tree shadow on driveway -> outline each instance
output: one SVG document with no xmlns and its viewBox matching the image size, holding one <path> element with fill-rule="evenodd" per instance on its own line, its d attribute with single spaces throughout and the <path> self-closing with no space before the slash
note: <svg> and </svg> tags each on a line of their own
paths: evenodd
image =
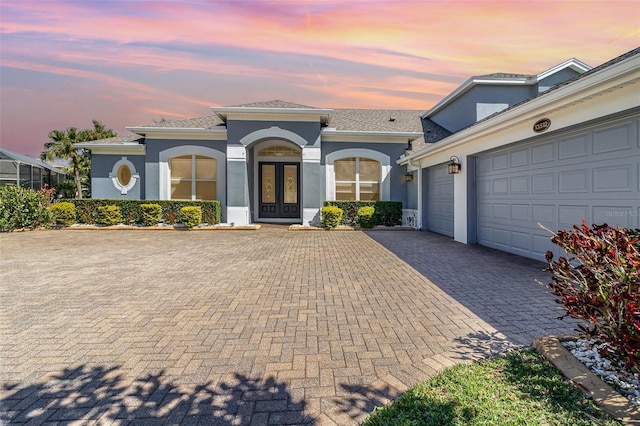
<svg viewBox="0 0 640 426">
<path fill-rule="evenodd" d="M 18 383 L 4 385 L 0 402 L 0 421 L 10 424 L 56 422 L 76 422 L 89 423 L 94 419 L 100 423 L 167 424 L 243 425 L 250 424 L 312 424 L 314 419 L 304 414 L 305 400 L 295 401 L 287 390 L 287 385 L 272 378 L 260 379 L 237 374 L 233 380 L 215 385 L 208 383 L 194 386 L 187 390 L 168 381 L 161 373 L 148 375 L 130 382 L 124 378 L 118 367 L 90 366 L 83 365 L 50 375 L 45 382 L 23 386 Z"/>
<path fill-rule="evenodd" d="M 563 313 L 545 284 L 551 279 L 550 273 L 545 271 L 546 265 L 541 262 L 477 245 L 467 245 L 456 242 L 450 238 L 429 232 L 379 232 L 373 231 L 366 234 L 393 253 L 479 317 L 515 343 L 525 346 L 531 345 L 534 339 L 551 334 L 571 334 L 577 322 L 570 319 L 558 320 Z"/>
</svg>

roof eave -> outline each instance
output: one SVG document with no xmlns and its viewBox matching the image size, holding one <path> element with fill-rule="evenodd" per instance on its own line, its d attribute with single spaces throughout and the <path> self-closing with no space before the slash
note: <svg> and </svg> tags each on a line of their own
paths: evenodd
<svg viewBox="0 0 640 426">
<path fill-rule="evenodd" d="M 579 102 L 573 95 L 584 93 L 603 85 L 607 85 L 603 90 L 610 90 L 609 86 L 614 87 L 618 84 L 613 81 L 640 70 L 640 56 L 634 56 L 585 78 L 580 79 L 543 96 L 534 98 L 530 101 L 499 114 L 491 118 L 462 130 L 424 149 L 402 157 L 395 162 L 402 165 L 415 161 L 431 153 L 452 147 L 460 143 L 464 143 L 474 137 L 481 135 L 487 132 L 498 131 L 509 124 L 514 118 L 534 116 L 539 113 L 541 109 L 554 105 L 565 103 L 569 104 Z M 588 93 L 582 97 L 590 95 Z"/>
</svg>

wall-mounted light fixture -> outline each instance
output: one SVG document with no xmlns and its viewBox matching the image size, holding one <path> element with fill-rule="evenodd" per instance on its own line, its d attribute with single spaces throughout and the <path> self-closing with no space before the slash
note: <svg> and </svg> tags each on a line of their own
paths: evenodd
<svg viewBox="0 0 640 426">
<path fill-rule="evenodd" d="M 448 173 L 451 174 L 456 174 L 460 172 L 461 170 L 461 164 L 459 158 L 456 156 L 451 156 L 450 161 L 448 165 Z"/>
<path fill-rule="evenodd" d="M 413 173 L 411 172 L 407 172 L 404 176 L 404 181 L 407 182 L 412 183 L 414 179 Z"/>
</svg>

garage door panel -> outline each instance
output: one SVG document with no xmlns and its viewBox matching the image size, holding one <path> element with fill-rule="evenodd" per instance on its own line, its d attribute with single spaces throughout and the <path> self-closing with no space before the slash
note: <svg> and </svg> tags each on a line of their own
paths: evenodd
<svg viewBox="0 0 640 426">
<path fill-rule="evenodd" d="M 596 192 L 623 191 L 631 191 L 631 186 L 632 182 L 631 178 L 632 174 L 632 164 L 627 164 L 625 165 L 621 165 L 595 168 L 593 171 L 593 191 Z"/>
<path fill-rule="evenodd" d="M 454 233 L 454 218 L 453 175 L 448 174 L 447 164 L 443 164 L 427 169 L 427 192 L 426 196 L 427 208 L 427 229 L 434 232 L 453 237 Z"/>
<path fill-rule="evenodd" d="M 611 152 L 629 148 L 632 147 L 630 134 L 631 128 L 629 124 L 625 125 L 617 126 L 593 132 L 593 153 L 595 154 Z"/>
<path fill-rule="evenodd" d="M 587 146 L 587 135 L 581 135 L 565 139 L 561 139 L 559 142 L 559 158 L 560 160 L 579 157 L 583 157 L 588 155 Z"/>
<path fill-rule="evenodd" d="M 550 242 L 550 235 L 538 226 L 541 224 L 553 231 L 570 228 L 584 219 L 589 223 L 603 223 L 634 228 L 640 226 L 640 140 L 637 127 L 640 123 L 636 117 L 615 123 L 606 123 L 589 130 L 563 135 L 553 139 L 546 138 L 478 155 L 476 159 L 477 198 L 476 213 L 477 240 L 480 244 L 542 260 L 546 251 L 551 250 L 558 254 L 560 249 Z"/>
</svg>

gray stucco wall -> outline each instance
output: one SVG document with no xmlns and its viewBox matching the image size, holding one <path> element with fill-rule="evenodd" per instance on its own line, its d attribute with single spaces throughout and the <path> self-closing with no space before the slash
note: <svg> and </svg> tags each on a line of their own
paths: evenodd
<svg viewBox="0 0 640 426">
<path fill-rule="evenodd" d="M 530 97 L 537 93 L 537 88 L 534 86 L 512 86 L 504 87 L 492 85 L 480 85 L 472 88 L 454 101 L 433 115 L 428 117 L 441 126 L 452 132 L 456 132 L 476 122 L 477 120 L 477 104 L 481 103 L 490 104 L 495 103 L 512 105 Z"/>
<path fill-rule="evenodd" d="M 390 157 L 391 171 L 389 176 L 390 182 L 390 201 L 402 201 L 403 207 L 408 204 L 407 191 L 407 185 L 410 184 L 404 182 L 404 176 L 406 173 L 406 168 L 395 163 L 405 151 L 406 144 L 376 143 L 348 142 L 323 142 L 321 150 L 321 163 L 324 167 L 326 156 L 331 153 L 342 150 L 355 148 L 364 149 L 368 149 L 386 154 Z"/>
<path fill-rule="evenodd" d="M 91 167 L 91 187 L 92 198 L 119 199 L 144 199 L 145 195 L 145 157 L 142 155 L 113 155 L 93 154 L 91 157 L 92 162 Z M 121 194 L 121 191 L 114 186 L 109 175 L 112 171 L 115 164 L 123 158 L 124 157 L 134 165 L 135 171 L 140 177 L 133 188 L 127 191 L 126 195 Z"/>
<path fill-rule="evenodd" d="M 146 199 L 159 199 L 159 153 L 167 149 L 185 145 L 200 146 L 211 148 L 217 150 L 226 155 L 226 141 L 187 140 L 169 140 L 160 139 L 156 140 L 147 140 L 146 146 L 145 187 Z M 218 170 L 225 170 L 225 164 L 217 164 Z M 220 200 L 224 206 L 226 200 Z"/>
<path fill-rule="evenodd" d="M 569 68 L 567 68 L 553 74 L 546 78 L 539 81 L 538 83 L 539 91 L 547 90 L 551 86 L 563 82 L 578 75 L 579 73 Z"/>
<path fill-rule="evenodd" d="M 255 131 L 277 127 L 294 133 L 300 136 L 307 141 L 307 146 L 314 146 L 318 142 L 321 128 L 319 122 L 301 122 L 279 121 L 240 121 L 230 120 L 227 124 L 227 135 L 229 143 L 239 143 L 242 138 Z"/>
</svg>

